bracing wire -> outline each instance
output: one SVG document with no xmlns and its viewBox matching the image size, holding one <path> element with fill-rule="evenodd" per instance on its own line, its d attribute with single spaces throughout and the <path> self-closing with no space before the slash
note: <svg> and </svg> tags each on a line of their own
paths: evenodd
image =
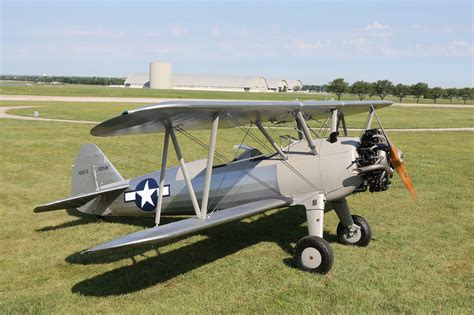
<svg viewBox="0 0 474 315">
<path fill-rule="evenodd" d="M 305 182 L 311 187 L 317 190 L 318 188 L 302 174 L 286 161 L 285 160 L 281 160 L 282 163 L 296 175 Z M 251 133 L 249 133 L 250 136 L 267 150 L 271 152 L 272 152 L 272 148 L 271 150 L 268 145 L 256 136 Z M 243 128 L 240 122 L 229 114 L 228 115 L 229 119 L 239 128 Z"/>
<path fill-rule="evenodd" d="M 184 128 L 177 128 L 177 131 L 181 133 L 200 146 L 207 150 L 209 149 L 208 145 L 203 142 L 199 139 L 183 129 Z M 282 196 L 281 193 L 272 187 L 252 174 L 248 171 L 243 169 L 238 170 L 244 173 L 248 176 L 264 186 L 277 194 L 277 195 Z M 216 150 L 215 151 L 215 156 L 224 163 L 228 163 L 232 161 L 227 158 L 227 157 Z"/>
</svg>

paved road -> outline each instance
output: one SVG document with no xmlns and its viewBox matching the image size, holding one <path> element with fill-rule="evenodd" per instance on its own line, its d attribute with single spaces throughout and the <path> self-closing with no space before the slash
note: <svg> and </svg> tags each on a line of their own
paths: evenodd
<svg viewBox="0 0 474 315">
<path fill-rule="evenodd" d="M 0 101 L 45 101 L 78 102 L 95 102 L 140 103 L 155 103 L 163 101 L 174 100 L 169 98 L 142 98 L 120 97 L 89 97 L 67 96 L 46 96 L 24 95 L 0 95 Z M 412 107 L 437 108 L 469 108 L 474 109 L 474 105 L 446 104 L 407 104 L 403 103 L 403 104 L 396 103 L 391 106 Z M 186 100 L 184 99 L 178 99 L 181 100 Z"/>
<path fill-rule="evenodd" d="M 22 116 L 18 115 L 8 114 L 7 111 L 13 109 L 31 108 L 34 106 L 15 106 L 11 107 L 0 107 L 0 119 L 3 118 L 13 119 L 24 120 L 44 121 L 63 122 L 72 123 L 93 124 L 97 124 L 98 122 L 91 121 L 69 120 L 59 119 L 55 119 L 36 117 Z"/>
<path fill-rule="evenodd" d="M 24 95 L 0 95 L 0 101 L 31 101 L 70 102 L 95 102 L 128 103 L 155 103 L 163 101 L 169 100 L 171 99 L 159 98 L 142 98 L 120 97 L 89 97 L 67 96 L 46 96 Z"/>
<path fill-rule="evenodd" d="M 13 109 L 32 108 L 35 106 L 14 106 L 12 107 L 0 107 L 0 119 L 3 118 L 23 120 L 44 121 L 63 122 L 70 123 L 93 124 L 97 124 L 100 122 L 90 121 L 70 120 L 33 117 L 8 114 L 7 111 Z M 421 128 L 413 129 L 415 128 L 399 129 L 387 129 L 387 131 L 396 132 L 428 132 L 451 131 L 474 131 L 474 128 L 468 127 L 464 128 Z M 351 131 L 361 131 L 361 129 L 348 129 Z M 287 129 L 286 127 L 280 127 L 283 129 Z"/>
</svg>

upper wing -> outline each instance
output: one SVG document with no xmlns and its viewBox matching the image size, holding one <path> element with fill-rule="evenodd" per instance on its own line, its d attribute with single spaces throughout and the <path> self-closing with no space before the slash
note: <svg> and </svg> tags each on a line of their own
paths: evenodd
<svg viewBox="0 0 474 315">
<path fill-rule="evenodd" d="M 381 108 L 391 105 L 392 101 L 306 101 L 302 102 L 296 101 L 216 101 L 202 100 L 198 101 L 170 101 L 126 111 L 121 115 L 101 123 L 91 130 L 91 134 L 95 136 L 111 136 L 148 133 L 163 132 L 167 126 L 180 127 L 187 130 L 208 129 L 213 114 L 219 112 L 230 119 L 220 119 L 219 128 L 226 128 L 235 127 L 236 124 L 243 125 L 260 120 L 264 122 L 286 122 L 293 119 L 292 115 L 295 111 L 302 110 L 306 116 L 313 117 L 326 114 L 334 109 L 340 110 L 346 115 L 361 113 L 369 110 L 371 105 L 375 108 Z"/>
<path fill-rule="evenodd" d="M 86 251 L 88 253 L 135 246 L 139 245 L 156 243 L 186 235 L 229 222 L 251 216 L 264 211 L 290 205 L 293 201 L 288 198 L 274 198 L 252 202 L 212 213 L 205 220 L 201 220 L 195 217 L 144 230 L 130 234 L 118 239 L 97 246 Z"/>
</svg>

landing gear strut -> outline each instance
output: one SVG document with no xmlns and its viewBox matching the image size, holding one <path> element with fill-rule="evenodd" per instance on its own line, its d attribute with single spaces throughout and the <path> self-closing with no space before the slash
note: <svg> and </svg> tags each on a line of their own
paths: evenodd
<svg viewBox="0 0 474 315">
<path fill-rule="evenodd" d="M 357 246 L 364 247 L 368 245 L 371 239 L 372 232 L 369 223 L 363 217 L 355 215 L 351 215 L 346 199 L 345 198 L 340 200 L 332 202 L 333 206 L 340 221 L 337 228 L 337 234 L 338 240 L 341 244 L 348 245 L 352 245 Z"/>
<path fill-rule="evenodd" d="M 305 271 L 316 273 L 325 274 L 331 270 L 334 260 L 333 252 L 329 243 L 323 239 L 323 224 L 324 216 L 325 196 L 322 194 L 318 194 L 304 201 L 306 209 L 309 236 L 304 237 L 298 241 L 296 245 L 294 258 L 300 268 Z"/>
<path fill-rule="evenodd" d="M 331 270 L 334 260 L 333 252 L 329 243 L 323 239 L 323 230 L 324 212 L 326 199 L 324 194 L 317 194 L 311 196 L 302 202 L 306 209 L 309 236 L 304 237 L 298 241 L 295 247 L 294 259 L 302 270 L 315 273 L 325 274 Z M 342 198 L 331 202 L 340 221 L 337 230 L 338 241 L 345 245 L 351 245 L 364 247 L 368 245 L 371 239 L 371 229 L 366 219 L 356 215 L 351 215 L 346 199 Z"/>
<path fill-rule="evenodd" d="M 341 244 L 348 245 L 352 245 L 357 246 L 364 247 L 368 245 L 371 239 L 371 234 L 372 234 L 370 226 L 367 221 L 363 217 L 355 215 L 351 215 L 354 223 L 352 227 L 348 228 L 343 225 L 339 222 L 337 229 L 337 234 L 338 240 Z"/>
</svg>

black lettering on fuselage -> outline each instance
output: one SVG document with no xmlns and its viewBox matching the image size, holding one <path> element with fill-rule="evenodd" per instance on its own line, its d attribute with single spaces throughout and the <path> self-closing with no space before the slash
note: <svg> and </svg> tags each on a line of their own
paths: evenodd
<svg viewBox="0 0 474 315">
<path fill-rule="evenodd" d="M 88 170 L 89 169 L 84 169 L 86 170 L 82 170 L 78 171 L 78 174 L 81 175 L 85 175 L 89 173 Z"/>
</svg>

